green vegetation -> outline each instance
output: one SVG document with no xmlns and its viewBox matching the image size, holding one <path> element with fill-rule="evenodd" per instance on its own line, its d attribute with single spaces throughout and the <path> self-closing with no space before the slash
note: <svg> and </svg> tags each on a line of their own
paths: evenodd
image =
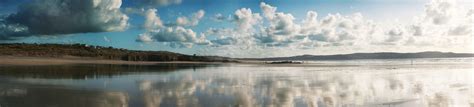
<svg viewBox="0 0 474 107">
<path fill-rule="evenodd" d="M 97 59 L 117 60 L 132 61 L 194 61 L 217 62 L 236 62 L 230 58 L 225 57 L 209 56 L 204 56 L 188 55 L 170 52 L 164 51 L 136 51 L 124 49 L 119 49 L 111 47 L 96 46 L 92 46 L 84 44 L 35 44 L 15 43 L 10 44 L 0 44 L 0 55 L 7 56 L 17 56 L 40 57 L 57 57 L 59 58 L 68 56 L 83 57 L 87 57 Z"/>
</svg>

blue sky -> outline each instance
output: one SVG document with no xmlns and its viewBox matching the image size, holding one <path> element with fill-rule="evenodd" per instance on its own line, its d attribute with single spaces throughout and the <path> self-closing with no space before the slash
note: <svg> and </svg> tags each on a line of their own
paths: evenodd
<svg viewBox="0 0 474 107">
<path fill-rule="evenodd" d="M 161 50 L 177 52 L 188 54 L 217 55 L 236 57 L 251 57 L 284 56 L 307 54 L 329 54 L 363 52 L 398 51 L 404 52 L 423 51 L 438 51 L 473 52 L 472 46 L 454 49 L 449 47 L 472 45 L 472 21 L 472 1 L 428 0 L 262 0 L 167 0 L 99 0 L 98 4 L 89 0 L 79 1 L 63 0 L 0 0 L 0 15 L 5 17 L 0 23 L 0 38 L 4 38 L 0 42 L 11 43 L 21 42 L 32 43 L 83 43 L 93 45 L 110 46 L 135 50 Z M 311 22 L 305 21 L 311 12 L 317 13 L 316 21 Z M 154 23 L 152 28 L 144 27 L 147 19 Z M 276 8 L 275 12 L 263 10 L 267 8 Z M 178 18 L 186 19 L 185 22 L 177 22 Z M 237 11 L 242 12 L 241 17 L 237 18 Z M 215 19 L 218 14 L 223 17 L 219 20 Z M 73 8 L 90 9 L 86 11 Z M 85 18 L 79 18 L 85 16 L 88 22 L 84 22 Z M 23 32 L 17 29 L 26 28 Z M 447 29 L 443 32 L 436 29 Z M 68 5 L 62 7 L 60 3 Z M 154 17 L 145 17 L 150 14 Z M 48 4 L 47 8 L 41 6 Z M 90 14 L 79 14 L 82 12 Z M 76 13 L 69 12 L 81 11 Z"/>
</svg>

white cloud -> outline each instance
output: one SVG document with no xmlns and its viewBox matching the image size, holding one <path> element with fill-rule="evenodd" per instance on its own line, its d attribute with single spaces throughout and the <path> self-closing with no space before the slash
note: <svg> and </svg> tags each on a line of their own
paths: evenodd
<svg viewBox="0 0 474 107">
<path fill-rule="evenodd" d="M 474 23 L 472 23 L 468 25 L 460 25 L 456 27 L 449 29 L 448 34 L 451 35 L 467 35 L 472 34 L 472 29 L 473 31 L 472 24 Z"/>
<path fill-rule="evenodd" d="M 324 46 L 330 46 L 353 45 L 356 41 L 360 41 L 367 35 L 372 35 L 374 25 L 369 21 L 363 20 L 362 14 L 358 13 L 348 16 L 342 16 L 339 14 L 331 14 L 325 17 L 321 20 L 317 19 L 317 13 L 313 11 L 307 12 L 307 17 L 299 23 L 294 21 L 295 19 L 292 14 L 279 12 L 276 11 L 276 7 L 263 3 L 260 6 L 265 17 L 266 21 L 268 21 L 268 26 L 262 23 L 257 23 L 265 20 L 257 18 L 250 18 L 248 20 L 244 20 L 244 19 L 251 16 L 258 17 L 258 13 L 252 13 L 250 9 L 240 9 L 236 11 L 236 16 L 246 16 L 240 23 L 237 23 L 239 29 L 247 29 L 255 26 L 257 30 L 248 32 L 241 32 L 230 29 L 215 29 L 207 31 L 215 32 L 205 35 L 219 35 L 217 39 L 210 41 L 215 42 L 214 45 L 221 45 L 242 44 L 240 40 L 248 41 L 241 46 L 255 45 L 253 47 L 277 47 L 306 48 L 311 44 L 311 47 Z M 306 44 L 302 47 L 297 47 L 302 44 Z M 246 13 L 245 15 L 241 14 Z"/>
<path fill-rule="evenodd" d="M 222 46 L 223 45 L 231 45 L 236 44 L 239 40 L 235 38 L 229 37 L 220 37 L 222 38 L 218 38 L 214 40 L 211 40 L 212 43 L 216 45 Z"/>
<path fill-rule="evenodd" d="M 316 12 L 309 11 L 305 20 L 302 21 L 302 29 L 299 33 L 297 37 L 306 39 L 300 39 L 296 42 L 292 48 L 311 49 L 317 47 L 347 46 L 366 44 L 366 39 L 373 35 L 374 30 L 375 26 L 370 20 L 364 20 L 362 15 L 359 13 L 355 13 L 351 15 L 345 16 L 338 14 L 329 14 L 320 20 L 316 20 Z M 311 19 L 313 21 L 307 21 Z"/>
<path fill-rule="evenodd" d="M 260 5 L 260 7 L 262 11 L 264 16 L 269 19 L 272 20 L 273 20 L 274 16 L 275 12 L 276 14 L 276 9 L 278 8 L 269 5 L 263 2 L 261 2 Z"/>
<path fill-rule="evenodd" d="M 272 49 L 291 50 L 291 49 L 300 51 L 310 49 L 323 48 L 328 50 L 337 48 L 337 49 L 346 51 L 351 50 L 355 51 L 364 50 L 372 50 L 383 51 L 390 48 L 394 50 L 403 49 L 409 49 L 407 47 L 419 46 L 419 48 L 432 49 L 440 49 L 440 46 L 455 46 L 466 43 L 470 38 L 464 38 L 472 33 L 471 19 L 473 11 L 457 7 L 455 3 L 441 0 L 436 0 L 426 5 L 425 12 L 415 17 L 414 22 L 407 23 L 389 22 L 391 23 L 377 22 L 364 18 L 361 13 L 355 13 L 346 15 L 342 15 L 338 13 L 331 13 L 325 16 L 319 16 L 317 12 L 313 11 L 308 11 L 305 18 L 296 18 L 290 13 L 278 12 L 276 7 L 270 5 L 262 2 L 260 5 L 261 13 L 254 13 L 250 8 L 242 8 L 235 11 L 232 21 L 235 25 L 235 28 L 210 28 L 204 33 L 211 44 L 209 48 L 223 49 L 227 52 L 236 51 L 244 51 L 261 50 L 258 52 L 248 54 L 264 54 L 270 51 L 264 51 Z M 214 17 L 216 21 L 222 21 L 226 19 L 223 14 L 216 14 Z M 189 18 L 184 18 L 182 23 L 188 23 Z M 184 26 L 186 24 L 177 24 L 177 26 Z M 462 35 L 460 36 L 446 36 L 448 35 Z"/>
<path fill-rule="evenodd" d="M 404 38 L 403 37 L 403 36 L 405 32 L 400 29 L 402 28 L 396 28 L 392 29 L 385 33 L 389 36 L 388 37 L 385 41 L 386 42 L 396 42 Z"/>
<path fill-rule="evenodd" d="M 232 29 L 231 28 L 219 29 L 212 28 L 207 30 L 206 34 L 205 35 L 213 36 L 217 37 L 211 41 L 213 45 L 214 46 L 220 46 L 237 45 L 237 44 L 244 47 L 246 46 L 250 46 L 250 44 L 253 44 L 253 39 L 255 38 L 251 37 L 256 33 L 255 26 L 261 24 L 262 18 L 259 13 L 253 13 L 251 9 L 247 8 L 243 8 L 239 9 L 234 12 L 234 16 L 232 20 L 236 24 L 236 28 Z"/>
<path fill-rule="evenodd" d="M 242 8 L 238 10 L 236 10 L 234 15 L 236 23 L 237 21 L 238 28 L 236 29 L 243 31 L 248 31 L 248 30 L 253 28 L 254 25 L 260 23 L 260 20 L 262 20 L 262 17 L 257 13 L 252 13 L 252 10 L 248 8 Z"/>
<path fill-rule="evenodd" d="M 161 30 L 155 31 L 157 32 L 151 32 L 153 36 L 153 37 L 156 41 L 163 42 L 197 42 L 196 33 L 190 29 L 186 29 L 182 27 L 177 27 L 175 28 L 168 28 Z"/>
<path fill-rule="evenodd" d="M 225 46 L 237 45 L 241 47 L 255 46 L 254 45 L 254 39 L 252 36 L 253 33 L 252 32 L 248 32 L 236 29 L 224 28 L 226 29 L 219 29 L 211 28 L 206 31 L 205 35 L 215 37 L 215 39 L 210 40 L 212 44 L 212 46 L 216 47 Z"/>
<path fill-rule="evenodd" d="M 341 17 L 340 14 L 332 15 L 334 14 L 327 14 L 329 15 L 325 17 L 321 20 L 321 24 L 323 25 L 327 25 L 328 26 L 335 23 L 337 20 L 338 19 Z"/>
<path fill-rule="evenodd" d="M 152 36 L 150 35 L 148 34 L 150 33 L 142 33 L 144 34 L 140 34 L 137 40 L 137 41 L 141 42 L 150 43 L 148 42 L 153 42 Z"/>
<path fill-rule="evenodd" d="M 163 25 L 163 22 L 157 14 L 157 9 L 148 9 L 144 14 L 145 19 L 144 26 L 147 30 L 145 33 L 139 34 L 136 40 L 138 42 L 150 43 L 151 42 L 158 42 L 167 43 L 169 47 L 178 48 L 191 48 L 194 44 L 199 45 L 208 45 L 211 43 L 206 38 L 205 34 L 201 34 L 198 38 L 196 31 L 195 33 L 192 29 L 185 28 L 187 27 L 194 26 L 198 25 L 199 21 L 203 18 L 205 13 L 204 10 L 200 10 L 192 14 L 190 18 L 186 17 L 178 17 L 175 24 Z"/>
<path fill-rule="evenodd" d="M 426 15 L 426 19 L 432 21 L 432 23 L 436 24 L 437 25 L 445 24 L 449 22 L 451 20 L 452 16 L 456 10 L 455 11 L 454 5 L 455 7 L 455 1 L 453 0 L 433 0 L 432 2 L 426 5 L 425 11 Z"/>
<path fill-rule="evenodd" d="M 419 18 L 415 19 L 414 24 L 408 24 L 403 26 L 407 27 L 401 30 L 405 30 L 406 41 L 404 40 L 398 42 L 405 42 L 410 45 L 417 44 L 420 46 L 433 46 L 439 47 L 461 45 L 467 45 L 466 42 L 460 42 L 459 43 L 458 39 L 473 39 L 465 37 L 472 34 L 472 25 L 473 21 L 470 12 L 473 9 L 467 9 L 457 4 L 458 2 L 450 0 L 433 0 L 425 6 L 425 11 Z M 451 35 L 457 35 L 455 36 L 449 36 Z M 452 42 L 457 40 L 458 42 Z"/>
<path fill-rule="evenodd" d="M 424 35 L 425 30 L 424 27 L 425 26 L 419 25 L 413 25 L 412 24 L 411 29 L 413 32 L 414 37 L 415 36 L 419 36 Z"/>
<path fill-rule="evenodd" d="M 147 9 L 149 10 L 145 11 L 144 15 L 145 19 L 143 26 L 144 28 L 149 29 L 155 29 L 164 27 L 163 24 L 163 23 L 159 16 L 157 16 L 157 10 L 155 9 Z"/>
<path fill-rule="evenodd" d="M 198 25 L 199 21 L 204 17 L 205 13 L 205 11 L 204 10 L 200 10 L 198 11 L 191 16 L 191 18 L 186 17 L 182 16 L 177 18 L 176 23 L 179 26 L 194 26 Z"/>
<path fill-rule="evenodd" d="M 311 31 L 311 29 L 317 29 L 319 26 L 319 22 L 317 18 L 318 16 L 317 12 L 313 11 L 308 11 L 306 15 L 306 17 L 303 21 L 302 24 L 302 28 L 301 33 L 306 34 L 306 33 Z"/>
<path fill-rule="evenodd" d="M 260 40 L 261 43 L 268 44 L 276 45 L 278 46 L 283 45 L 287 43 L 292 43 L 291 38 L 295 36 L 300 29 L 300 25 L 299 25 L 294 22 L 295 18 L 294 19 L 293 15 L 280 12 L 276 12 L 277 8 L 269 5 L 262 2 L 260 5 L 260 7 L 262 10 L 265 17 L 269 22 L 269 27 L 263 28 L 265 29 L 260 30 L 261 32 L 256 38 Z"/>
<path fill-rule="evenodd" d="M 177 27 L 169 27 L 157 30 L 152 30 L 145 33 L 144 34 L 140 34 L 138 39 L 137 40 L 137 41 L 142 42 L 166 42 L 178 44 L 198 44 L 202 45 L 207 44 L 210 42 L 204 37 L 206 36 L 202 35 L 199 38 L 197 35 L 193 30 L 184 28 L 179 26 Z"/>
<path fill-rule="evenodd" d="M 276 35 L 286 35 L 291 36 L 298 32 L 300 27 L 300 26 L 296 24 L 293 21 L 296 19 L 292 16 L 294 15 L 281 13 L 276 13 L 274 17 L 275 17 L 274 20 L 269 20 L 271 21 L 270 26 L 269 32 L 270 32 Z"/>
<path fill-rule="evenodd" d="M 473 29 L 468 28 L 473 24 L 472 15 L 472 9 L 467 9 L 463 7 L 458 5 L 456 1 L 452 0 L 433 0 L 425 6 L 425 11 L 420 18 L 416 19 L 415 24 L 407 25 L 408 27 L 407 31 L 411 31 L 414 36 L 420 36 L 447 35 L 469 35 Z M 445 37 L 440 37 L 443 38 Z"/>
<path fill-rule="evenodd" d="M 322 29 L 321 32 L 317 33 L 313 33 L 308 35 L 309 40 L 318 41 L 323 41 L 321 42 L 328 41 L 335 41 L 336 39 L 334 37 L 334 30 L 330 29 Z"/>
</svg>

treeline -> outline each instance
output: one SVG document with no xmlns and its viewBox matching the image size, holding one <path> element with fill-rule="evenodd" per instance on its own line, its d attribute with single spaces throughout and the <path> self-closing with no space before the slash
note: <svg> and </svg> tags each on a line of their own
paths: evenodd
<svg viewBox="0 0 474 107">
<path fill-rule="evenodd" d="M 69 56 L 84 57 L 88 57 L 98 59 L 118 60 L 131 61 L 195 61 L 218 62 L 234 62 L 231 58 L 224 57 L 208 56 L 204 56 L 188 55 L 170 52 L 164 51 L 137 51 L 118 48 L 98 46 L 94 46 L 83 44 L 37 44 L 15 43 L 9 44 L 0 44 L 0 55 L 17 56 L 47 57 L 62 57 Z"/>
</svg>

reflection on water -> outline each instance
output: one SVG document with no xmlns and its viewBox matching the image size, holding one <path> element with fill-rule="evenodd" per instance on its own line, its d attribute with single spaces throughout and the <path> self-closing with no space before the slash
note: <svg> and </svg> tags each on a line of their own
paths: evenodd
<svg viewBox="0 0 474 107">
<path fill-rule="evenodd" d="M 102 64 L 92 65 L 80 64 L 75 65 L 63 65 L 41 66 L 43 65 L 35 66 L 0 66 L 0 76 L 14 76 L 20 78 L 44 78 L 57 79 L 61 78 L 76 79 L 96 78 L 105 77 L 110 77 L 116 75 L 122 75 L 131 73 L 148 72 L 170 72 L 175 71 L 179 69 L 193 69 L 210 66 L 216 66 L 218 65 L 200 64 L 159 64 L 151 66 L 135 65 L 124 65 Z"/>
<path fill-rule="evenodd" d="M 0 106 L 3 107 L 128 107 L 128 97 L 126 93 L 120 92 L 111 92 L 102 91 L 86 90 L 72 89 L 68 87 L 42 85 L 26 84 L 22 83 L 10 82 L 2 80 L 0 84 Z"/>
<path fill-rule="evenodd" d="M 93 75 L 112 75 L 110 76 L 96 76 L 98 78 L 78 79 L 74 76 L 59 73 L 53 77 L 49 77 L 38 72 L 31 75 L 44 75 L 42 76 L 26 76 L 26 74 L 2 73 L 4 79 L 0 79 L 0 106 L 31 106 L 27 104 L 40 104 L 51 106 L 61 106 L 69 104 L 82 107 L 124 106 L 137 107 L 167 107 L 171 106 L 186 107 L 216 107 L 231 106 L 252 107 L 256 106 L 283 107 L 293 106 L 304 107 L 404 107 L 468 107 L 474 104 L 474 96 L 472 92 L 473 70 L 472 62 L 464 63 L 409 65 L 371 65 L 351 66 L 310 66 L 286 66 L 245 65 L 239 64 L 205 66 L 201 65 L 169 65 L 178 66 L 171 69 L 164 67 L 149 66 L 135 67 L 123 66 L 112 69 L 85 68 L 90 66 L 83 66 L 86 70 L 111 72 L 118 71 L 122 73 L 98 74 Z M 29 102 L 26 104 L 17 102 Z M 69 68 L 70 72 L 75 70 Z M 64 76 L 68 78 L 58 78 Z"/>
</svg>

